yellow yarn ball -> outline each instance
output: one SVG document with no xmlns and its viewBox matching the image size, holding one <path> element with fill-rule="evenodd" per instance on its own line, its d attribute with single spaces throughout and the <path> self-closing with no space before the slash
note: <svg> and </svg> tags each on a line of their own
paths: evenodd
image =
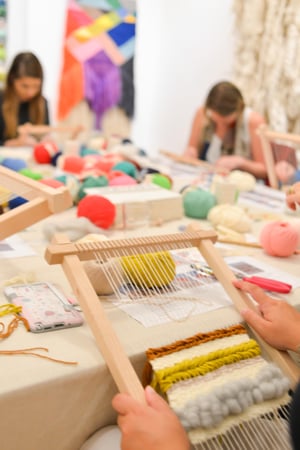
<svg viewBox="0 0 300 450">
<path fill-rule="evenodd" d="M 176 267 L 173 259 L 169 252 L 154 252 L 156 253 L 151 253 L 122 257 L 121 262 L 122 267 L 129 281 L 140 287 L 145 287 L 149 288 L 154 287 L 161 287 L 169 284 L 175 277 L 176 271 Z"/>
</svg>

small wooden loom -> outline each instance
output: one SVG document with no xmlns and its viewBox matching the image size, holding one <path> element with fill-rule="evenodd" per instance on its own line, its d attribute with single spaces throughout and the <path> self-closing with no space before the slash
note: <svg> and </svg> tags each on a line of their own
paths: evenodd
<svg viewBox="0 0 300 450">
<path fill-rule="evenodd" d="M 72 197 L 67 187 L 53 188 L 45 185 L 37 181 L 31 179 L 23 175 L 1 166 L 0 169 L 0 187 L 5 188 L 0 194 L 0 203 L 5 203 L 9 200 L 15 197 L 22 197 L 28 201 L 11 210 L 4 212 L 0 217 L 0 241 L 47 217 L 52 214 L 60 212 L 72 206 L 73 202 Z"/>
<path fill-rule="evenodd" d="M 279 189 L 280 183 L 276 174 L 275 166 L 277 162 L 284 159 L 296 168 L 297 168 L 296 148 L 284 146 L 286 150 L 279 159 L 275 157 L 278 151 L 280 157 L 280 147 L 283 144 L 278 144 L 278 150 L 276 150 L 276 141 L 281 142 L 285 142 L 288 144 L 292 143 L 300 145 L 300 136 L 292 133 L 282 133 L 271 130 L 265 125 L 261 125 L 257 131 L 261 141 L 263 152 L 267 170 L 267 173 L 270 185 L 274 189 Z"/>
<path fill-rule="evenodd" d="M 138 259 L 150 252 L 161 252 L 195 247 L 204 258 L 216 277 L 232 300 L 238 311 L 246 307 L 255 308 L 248 295 L 233 287 L 232 280 L 236 278 L 215 247 L 216 235 L 214 231 L 203 231 L 178 233 L 160 236 L 126 239 L 72 243 L 63 235 L 56 235 L 51 244 L 46 248 L 45 258 L 49 264 L 61 264 L 66 275 L 79 302 L 86 319 L 94 335 L 97 344 L 120 391 L 128 393 L 142 403 L 145 402 L 143 388 L 108 319 L 85 270 L 82 261 L 96 260 L 100 267 L 110 261 L 114 261 L 133 256 Z M 289 379 L 292 387 L 298 382 L 300 371 L 288 353 L 276 350 L 267 344 L 252 330 L 252 334 L 259 343 L 268 359 L 277 364 Z M 264 430 L 264 425 L 268 425 L 275 418 L 273 409 L 268 416 L 265 415 L 258 427 L 258 419 L 248 426 L 252 431 L 265 432 L 264 440 L 266 447 L 254 447 L 265 449 L 281 449 L 290 448 L 286 439 L 286 434 L 278 433 L 275 438 L 269 435 L 268 429 Z M 237 447 L 230 440 L 230 436 L 221 435 L 205 443 L 201 442 L 199 449 L 215 449 L 254 448 L 241 445 L 245 442 L 237 438 L 236 434 L 245 434 L 245 438 L 249 444 L 248 428 L 242 424 L 238 424 L 238 430 L 231 430 Z M 107 277 L 117 291 L 117 274 L 119 269 L 116 269 L 114 276 L 107 271 Z M 147 288 L 148 283 L 143 280 L 142 287 L 146 294 L 153 295 L 153 290 Z M 149 271 L 153 273 L 156 269 L 150 266 Z M 144 274 L 143 278 L 148 276 L 148 281 L 152 275 Z M 162 290 L 158 289 L 156 294 L 160 296 Z"/>
</svg>

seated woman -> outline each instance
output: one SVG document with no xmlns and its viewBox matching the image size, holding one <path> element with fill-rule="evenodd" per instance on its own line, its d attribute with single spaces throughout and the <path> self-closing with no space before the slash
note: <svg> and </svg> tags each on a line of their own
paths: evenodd
<svg viewBox="0 0 300 450">
<path fill-rule="evenodd" d="M 24 52 L 16 55 L 7 73 L 6 82 L 3 92 L 0 93 L 0 145 L 13 147 L 22 146 L 33 146 L 37 142 L 35 138 L 27 133 L 22 134 L 18 134 L 18 126 L 28 123 L 36 125 L 49 125 L 48 105 L 46 99 L 42 96 L 43 76 L 43 70 L 39 61 L 35 55 L 30 52 Z"/>
<path fill-rule="evenodd" d="M 259 136 L 256 133 L 257 128 L 265 121 L 262 116 L 245 105 L 243 97 L 239 89 L 233 84 L 227 81 L 222 81 L 212 87 L 208 94 L 205 104 L 196 111 L 187 148 L 183 155 L 204 160 L 205 160 L 219 167 L 230 171 L 236 169 L 248 172 L 252 174 L 257 178 L 265 178 L 267 175 Z"/>
</svg>

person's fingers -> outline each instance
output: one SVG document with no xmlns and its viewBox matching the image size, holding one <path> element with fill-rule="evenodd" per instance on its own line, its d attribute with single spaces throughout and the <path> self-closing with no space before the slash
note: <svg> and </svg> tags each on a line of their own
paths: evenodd
<svg viewBox="0 0 300 450">
<path fill-rule="evenodd" d="M 248 282 L 240 280 L 234 280 L 233 282 L 234 286 L 243 291 L 250 294 L 253 298 L 260 306 L 273 304 L 276 300 L 273 299 L 266 294 L 263 290 L 263 289 L 258 286 Z"/>
<path fill-rule="evenodd" d="M 118 393 L 120 394 L 116 394 L 112 401 L 112 405 L 118 414 L 124 415 L 137 410 L 139 409 L 140 405 L 137 400 L 136 400 L 129 395 L 121 393 L 123 394 Z"/>
<path fill-rule="evenodd" d="M 145 394 L 146 400 L 149 406 L 158 411 L 169 411 L 170 413 L 170 408 L 166 401 L 150 386 L 145 387 Z"/>
<path fill-rule="evenodd" d="M 263 337 L 264 337 L 266 329 L 266 324 L 268 323 L 264 318 L 254 311 L 249 309 L 246 309 L 241 311 L 242 316 L 249 325 Z"/>
</svg>

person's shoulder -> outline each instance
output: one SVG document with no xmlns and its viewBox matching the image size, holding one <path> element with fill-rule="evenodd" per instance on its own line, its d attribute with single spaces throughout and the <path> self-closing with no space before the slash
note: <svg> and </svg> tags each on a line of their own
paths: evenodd
<svg viewBox="0 0 300 450">
<path fill-rule="evenodd" d="M 256 127 L 262 124 L 266 123 L 266 122 L 263 116 L 259 113 L 257 111 L 251 110 L 249 116 L 249 125 L 252 127 Z"/>
</svg>

